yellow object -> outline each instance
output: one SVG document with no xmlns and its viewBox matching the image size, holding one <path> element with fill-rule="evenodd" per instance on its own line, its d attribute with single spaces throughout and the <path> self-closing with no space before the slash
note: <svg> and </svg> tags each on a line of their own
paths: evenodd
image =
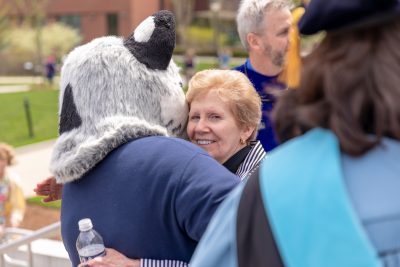
<svg viewBox="0 0 400 267">
<path fill-rule="evenodd" d="M 4 215 L 9 223 L 13 227 L 17 227 L 22 221 L 25 212 L 26 204 L 22 188 L 20 186 L 13 176 L 13 173 L 8 172 L 3 180 L 9 185 L 9 190 L 7 199 L 5 203 Z"/>
<path fill-rule="evenodd" d="M 302 65 L 300 51 L 301 53 L 300 39 L 300 35 L 298 27 L 298 23 L 300 19 L 304 13 L 305 9 L 302 7 L 296 7 L 292 12 L 292 24 L 289 36 L 289 42 L 290 40 L 289 48 L 287 53 L 287 57 L 286 64 L 281 76 L 281 79 L 283 79 L 289 88 L 297 88 L 300 82 L 301 66 Z"/>
</svg>

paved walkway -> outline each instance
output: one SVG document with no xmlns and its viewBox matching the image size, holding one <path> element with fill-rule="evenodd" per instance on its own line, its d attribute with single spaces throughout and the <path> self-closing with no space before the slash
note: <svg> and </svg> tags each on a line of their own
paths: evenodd
<svg viewBox="0 0 400 267">
<path fill-rule="evenodd" d="M 22 147 L 16 149 L 17 158 L 16 156 L 17 164 L 13 166 L 11 166 L 11 170 L 15 171 L 21 177 L 21 181 L 23 188 L 24 193 L 26 197 L 35 195 L 33 190 L 38 182 L 46 178 L 50 175 L 48 168 L 50 160 L 52 150 L 55 140 L 51 140 Z"/>
<path fill-rule="evenodd" d="M 3 84 L 40 84 L 44 82 L 43 77 L 41 76 L 0 76 L 0 83 Z"/>
<path fill-rule="evenodd" d="M 18 92 L 29 91 L 30 89 L 30 85 L 33 84 L 42 84 L 46 82 L 42 76 L 0 76 L 0 93 L 7 93 Z M 57 75 L 54 80 L 55 84 L 58 84 L 59 78 Z"/>
<path fill-rule="evenodd" d="M 4 93 L 21 92 L 30 90 L 30 87 L 27 85 L 7 85 L 5 86 L 0 86 L 0 93 Z"/>
</svg>

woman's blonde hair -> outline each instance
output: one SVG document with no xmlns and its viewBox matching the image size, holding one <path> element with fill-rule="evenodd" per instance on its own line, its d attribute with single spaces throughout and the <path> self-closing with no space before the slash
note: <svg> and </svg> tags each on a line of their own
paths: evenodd
<svg viewBox="0 0 400 267">
<path fill-rule="evenodd" d="M 12 147 L 9 145 L 5 143 L 0 143 L 0 160 L 5 160 L 8 166 L 13 165 L 15 162 L 15 153 Z"/>
<path fill-rule="evenodd" d="M 241 72 L 233 70 L 218 70 L 206 70 L 196 73 L 189 82 L 189 86 L 186 95 L 186 99 L 190 107 L 191 104 L 194 99 L 211 91 L 216 91 L 221 100 L 228 103 L 239 127 L 249 126 L 255 128 L 248 141 L 251 140 L 255 140 L 261 119 L 261 100 L 257 92 L 247 77 Z"/>
</svg>

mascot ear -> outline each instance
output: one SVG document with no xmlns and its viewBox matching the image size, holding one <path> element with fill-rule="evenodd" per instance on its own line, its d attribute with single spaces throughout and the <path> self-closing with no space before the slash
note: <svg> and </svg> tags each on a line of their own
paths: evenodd
<svg viewBox="0 0 400 267">
<path fill-rule="evenodd" d="M 166 70 L 170 62 L 175 45 L 175 22 L 173 14 L 169 11 L 164 10 L 156 13 L 144 20 L 127 39 L 124 40 L 124 45 L 135 57 L 138 61 L 144 64 L 151 69 Z"/>
<path fill-rule="evenodd" d="M 59 133 L 60 135 L 64 133 L 74 129 L 74 128 L 78 128 L 82 125 L 82 120 L 78 113 L 75 103 L 71 85 L 69 84 L 68 84 L 64 92 L 62 106 L 60 115 L 59 128 Z"/>
</svg>

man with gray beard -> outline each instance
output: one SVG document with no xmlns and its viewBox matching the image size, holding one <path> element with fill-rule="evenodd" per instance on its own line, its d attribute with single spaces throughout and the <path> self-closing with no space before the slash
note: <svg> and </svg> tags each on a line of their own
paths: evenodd
<svg viewBox="0 0 400 267">
<path fill-rule="evenodd" d="M 285 89 L 286 85 L 277 78 L 283 70 L 289 43 L 289 33 L 292 19 L 290 10 L 291 2 L 287 0 L 242 0 L 237 15 L 237 29 L 242 43 L 248 52 L 249 56 L 245 63 L 235 68 L 245 74 L 250 80 L 260 95 L 263 103 L 262 108 L 263 112 L 261 126 L 259 130 L 257 139 L 260 140 L 265 150 L 270 151 L 278 145 L 269 116 L 274 104 L 274 99 L 272 95 L 268 93 L 271 89 Z"/>
</svg>

